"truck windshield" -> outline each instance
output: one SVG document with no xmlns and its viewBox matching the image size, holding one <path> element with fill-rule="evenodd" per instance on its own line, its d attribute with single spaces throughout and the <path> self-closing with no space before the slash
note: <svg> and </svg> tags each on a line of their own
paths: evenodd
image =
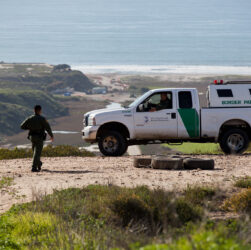
<svg viewBox="0 0 251 250">
<path fill-rule="evenodd" d="M 141 96 L 139 97 L 128 106 L 129 108 L 133 107 L 138 103 L 140 99 L 144 100 L 149 94 L 149 91 L 147 92 Z"/>
</svg>

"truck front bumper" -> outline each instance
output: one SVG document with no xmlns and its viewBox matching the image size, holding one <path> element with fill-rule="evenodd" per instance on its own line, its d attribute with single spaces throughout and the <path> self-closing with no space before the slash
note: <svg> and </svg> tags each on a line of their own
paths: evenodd
<svg viewBox="0 0 251 250">
<path fill-rule="evenodd" d="M 96 142 L 96 138 L 98 129 L 100 127 L 96 126 L 89 126 L 85 127 L 82 131 L 82 138 L 87 142 Z"/>
</svg>

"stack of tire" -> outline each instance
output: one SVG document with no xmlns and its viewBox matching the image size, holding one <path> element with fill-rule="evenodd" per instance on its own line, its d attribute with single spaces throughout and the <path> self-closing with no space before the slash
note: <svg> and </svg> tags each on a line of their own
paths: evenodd
<svg viewBox="0 0 251 250">
<path fill-rule="evenodd" d="M 212 159 L 205 159 L 195 158 L 185 157 L 183 158 L 179 156 L 154 156 L 153 158 L 151 157 L 138 157 L 134 158 L 134 167 L 139 168 L 151 168 L 155 169 L 176 170 L 180 170 L 184 169 L 189 170 L 197 169 L 208 170 L 213 170 L 214 168 L 214 160 Z"/>
</svg>

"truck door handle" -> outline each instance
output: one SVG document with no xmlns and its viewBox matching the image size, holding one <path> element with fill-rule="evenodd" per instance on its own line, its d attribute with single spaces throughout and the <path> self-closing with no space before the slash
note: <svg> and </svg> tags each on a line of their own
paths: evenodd
<svg viewBox="0 0 251 250">
<path fill-rule="evenodd" d="M 176 113 L 171 113 L 171 119 L 176 119 Z"/>
</svg>

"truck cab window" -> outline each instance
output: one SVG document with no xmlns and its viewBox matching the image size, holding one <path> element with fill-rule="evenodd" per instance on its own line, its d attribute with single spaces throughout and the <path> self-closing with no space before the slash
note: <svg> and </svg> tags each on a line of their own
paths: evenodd
<svg viewBox="0 0 251 250">
<path fill-rule="evenodd" d="M 251 96 L 251 89 L 249 89 L 249 92 Z"/>
<path fill-rule="evenodd" d="M 192 108 L 193 106 L 192 100 L 192 96 L 190 91 L 181 91 L 178 93 L 179 101 L 179 108 Z"/>
<path fill-rule="evenodd" d="M 170 92 L 159 92 L 161 93 L 156 93 L 147 98 L 138 106 L 137 111 L 140 112 L 152 112 L 161 110 L 166 109 L 172 109 L 172 93 Z"/>
<path fill-rule="evenodd" d="M 233 97 L 233 94 L 231 89 L 217 89 L 218 98 L 219 97 Z"/>
</svg>

